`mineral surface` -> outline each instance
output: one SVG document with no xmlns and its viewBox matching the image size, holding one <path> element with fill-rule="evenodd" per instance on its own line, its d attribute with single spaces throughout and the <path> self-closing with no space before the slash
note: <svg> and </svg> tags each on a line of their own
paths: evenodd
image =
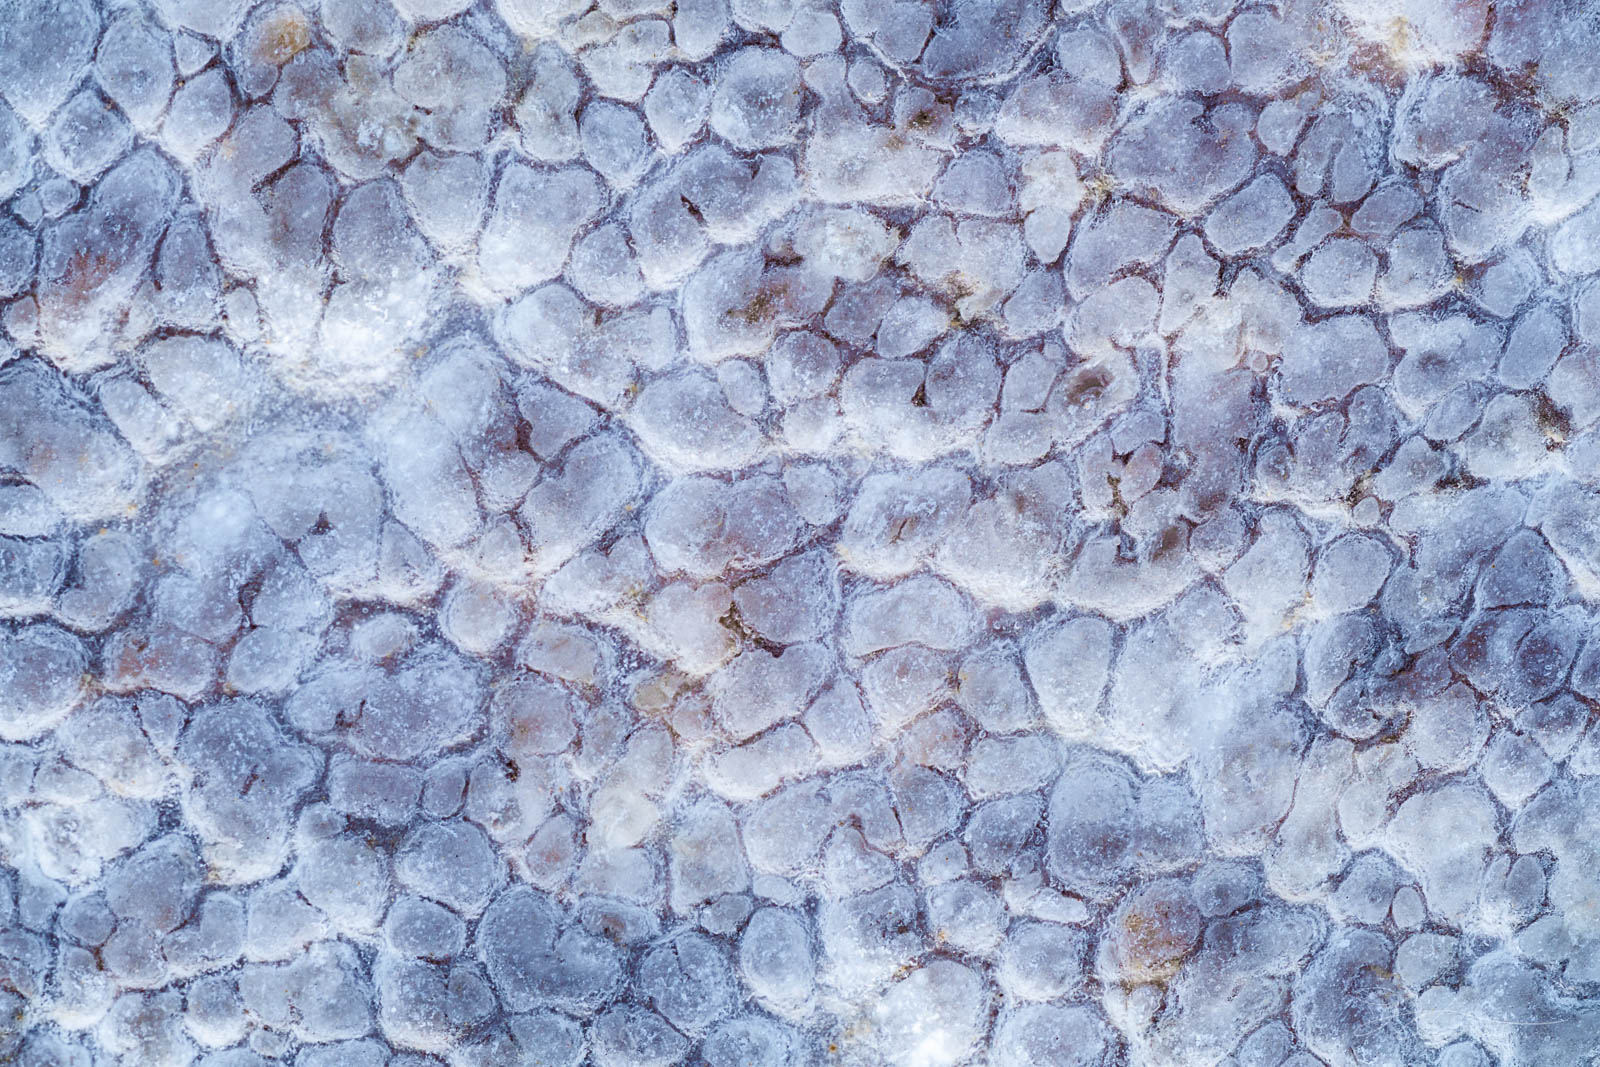
<svg viewBox="0 0 1600 1067">
<path fill-rule="evenodd" d="M 1582 1067 L 1600 1045 L 1600 8 L 1589 0 L 0 0 L 0 1063 L 54 1067 Z"/>
</svg>

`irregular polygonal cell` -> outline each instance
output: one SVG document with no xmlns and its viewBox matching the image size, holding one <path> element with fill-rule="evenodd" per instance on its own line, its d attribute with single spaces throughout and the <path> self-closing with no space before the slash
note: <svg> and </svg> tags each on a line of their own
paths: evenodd
<svg viewBox="0 0 1600 1067">
<path fill-rule="evenodd" d="M 1364 316 L 1345 315 L 1296 327 L 1286 343 L 1280 367 L 1280 376 L 1286 396 L 1291 402 L 1307 404 L 1341 399 L 1357 386 L 1381 380 L 1389 365 L 1388 347 L 1370 320 Z"/>
<path fill-rule="evenodd" d="M 1197 101 L 1160 101 L 1152 104 L 1114 139 L 1107 152 L 1107 162 L 1113 174 L 1136 190 L 1149 192 L 1180 213 L 1194 215 L 1247 178 L 1256 156 L 1250 129 L 1254 119 L 1247 108 L 1227 103 L 1208 111 Z"/>
<path fill-rule="evenodd" d="M 725 62 L 714 84 L 711 101 L 710 122 L 712 130 L 735 147 L 746 151 L 772 147 L 789 141 L 798 118 L 801 96 L 799 65 L 793 58 L 777 50 L 746 48 L 732 54 Z"/>
<path fill-rule="evenodd" d="M 1365 929 L 1343 932 L 1313 958 L 1310 965 L 1294 984 L 1293 1012 L 1298 1031 L 1309 1046 L 1335 1064 L 1350 1065 L 1368 1061 L 1367 1056 L 1403 1063 L 1421 1054 L 1420 1042 L 1412 1030 L 1396 1020 L 1386 1007 L 1391 998 L 1400 994 L 1388 965 L 1393 961 L 1392 945 L 1385 936 Z M 1347 1037 L 1352 1026 L 1362 1035 L 1358 1044 Z"/>
<path fill-rule="evenodd" d="M 76 372 L 97 368 L 110 362 L 108 320 L 123 313 L 145 270 L 179 195 L 178 180 L 168 163 L 153 149 L 138 150 L 116 162 L 96 185 L 87 209 L 67 216 L 44 230 L 40 253 L 40 284 L 37 289 L 39 335 L 43 347 L 63 369 Z"/>
<path fill-rule="evenodd" d="M 0 674 L 5 680 L 4 697 L 0 697 L 0 737 L 7 741 L 27 740 L 55 726 L 82 698 L 88 657 L 80 642 L 68 632 L 46 625 L 38 625 L 0 634 Z"/>
<path fill-rule="evenodd" d="M 519 887 L 504 891 L 482 916 L 475 935 L 477 950 L 506 1008 L 522 1012 L 543 1002 L 589 1011 L 607 999 L 620 979 L 620 965 L 614 945 L 572 926 L 562 931 L 560 910 L 548 897 L 531 888 Z"/>
<path fill-rule="evenodd" d="M 1120 201 L 1111 205 L 1078 228 L 1072 245 L 1066 278 L 1069 289 L 1074 295 L 1084 298 L 1101 288 L 1128 267 L 1148 265 L 1163 257 L 1171 243 L 1175 232 L 1175 220 L 1169 214 L 1126 201 Z"/>
<path fill-rule="evenodd" d="M 764 564 L 784 556 L 800 536 L 801 524 L 778 480 L 763 476 L 743 478 L 730 484 L 700 475 L 673 481 L 657 494 L 645 519 L 643 534 L 663 572 L 683 571 L 700 578 L 716 577 L 731 569 L 744 569 Z"/>
<path fill-rule="evenodd" d="M 1301 286 L 1313 303 L 1325 307 L 1342 307 L 1364 304 L 1369 300 L 1377 271 L 1377 256 L 1363 243 L 1348 239 L 1333 239 L 1314 251 L 1302 267 L 1300 275 Z"/>
<path fill-rule="evenodd" d="M 191 842 L 179 837 L 167 837 L 152 843 L 121 864 L 108 875 L 105 884 L 107 904 L 118 919 L 143 923 L 160 932 L 172 930 L 186 919 L 200 888 L 203 870 Z"/>
<path fill-rule="evenodd" d="M 319 836 L 318 828 L 308 826 L 309 819 L 303 819 L 297 848 L 296 880 L 305 899 L 324 914 L 335 928 L 345 932 L 370 934 L 378 924 L 382 911 L 382 900 L 387 896 L 390 883 L 387 858 L 366 842 L 350 835 Z"/>
<path fill-rule="evenodd" d="M 419 131 L 423 139 L 438 148 L 470 151 L 481 148 L 488 136 L 491 113 L 500 103 L 505 87 L 505 75 L 498 58 L 474 37 L 454 26 L 444 26 L 415 37 L 406 56 L 394 73 L 394 89 L 406 100 L 427 112 Z"/>
<path fill-rule="evenodd" d="M 1068 738 L 1078 738 L 1093 728 L 1097 708 L 1109 674 L 1114 635 L 1110 626 L 1100 619 L 1084 616 L 1065 620 L 1056 626 L 1038 631 L 1023 651 L 1029 679 L 1045 717 L 1055 729 Z"/>
<path fill-rule="evenodd" d="M 658 143 L 669 153 L 679 151 L 696 137 L 705 124 L 709 112 L 710 90 L 706 82 L 689 70 L 677 68 L 665 72 L 657 78 L 643 102 L 644 114 Z"/>
<path fill-rule="evenodd" d="M 1280 179 L 1272 175 L 1264 175 L 1251 182 L 1237 193 L 1221 202 L 1206 219 L 1205 232 L 1208 240 L 1226 255 L 1234 255 L 1269 244 L 1285 229 L 1295 212 L 1294 202 Z"/>
<path fill-rule="evenodd" d="M 4 70 L 0 72 L 0 93 L 29 123 L 40 124 L 63 101 L 89 64 L 100 22 L 91 4 L 77 0 L 27 0 L 12 8 L 0 29 L 0 53 L 9 57 Z"/>
<path fill-rule="evenodd" d="M 681 1061 L 688 1051 L 689 1042 L 656 1014 L 644 1008 L 624 1005 L 609 1009 L 597 1018 L 590 1031 L 595 1061 L 602 1067 L 668 1067 Z"/>
<path fill-rule="evenodd" d="M 777 1021 L 753 1015 L 728 1021 L 716 1028 L 703 1044 L 702 1053 L 709 1067 L 779 1067 L 794 1062 L 794 1057 L 804 1055 L 805 1036 Z"/>
<path fill-rule="evenodd" d="M 5 101 L 0 99 L 0 196 L 9 197 L 25 184 L 33 171 L 34 165 L 31 155 L 32 139 L 22 121 Z M 19 202 L 17 214 L 27 217 L 30 213 Z M 42 204 L 38 204 L 34 216 L 42 215 Z"/>
<path fill-rule="evenodd" d="M 105 91 L 129 118 L 140 127 L 151 126 L 165 109 L 173 88 L 174 76 L 171 44 L 167 38 L 138 15 L 123 16 L 107 27 L 96 54 L 95 73 Z"/>
<path fill-rule="evenodd" d="M 565 264 L 573 238 L 581 227 L 599 211 L 604 201 L 602 186 L 592 172 L 580 167 L 549 171 L 513 164 L 499 177 L 494 196 L 494 206 L 484 230 L 477 261 L 487 283 L 499 291 L 512 292 L 555 277 Z"/>
<path fill-rule="evenodd" d="M 985 1029 L 991 994 L 983 978 L 969 968 L 950 960 L 937 960 L 917 970 L 890 987 L 875 1008 L 879 1041 L 888 1062 L 899 1067 L 924 1064 L 930 1067 L 949 1067 L 962 1061 L 977 1044 Z M 935 1023 L 921 1014 L 928 1009 Z"/>
<path fill-rule="evenodd" d="M 419 894 L 441 902 L 467 915 L 475 914 L 486 905 L 500 878 L 500 864 L 489 841 L 479 829 L 465 821 L 424 824 L 408 835 L 401 845 L 396 858 L 396 874 L 401 883 Z"/>
<path fill-rule="evenodd" d="M 757 426 L 729 406 L 722 390 L 707 374 L 690 374 L 656 381 L 646 386 L 635 401 L 632 417 L 635 430 L 648 451 L 677 466 L 692 470 L 746 467 L 762 442 Z"/>
<path fill-rule="evenodd" d="M 194 774 L 193 783 L 183 796 L 185 814 L 200 834 L 204 853 L 217 879 L 226 881 L 251 881 L 278 870 L 286 850 L 291 805 L 313 784 L 322 760 L 314 747 L 289 741 L 263 709 L 251 703 L 237 701 L 205 706 L 194 714 L 178 745 L 177 760 Z"/>
<path fill-rule="evenodd" d="M 1093 1067 L 1106 1062 L 1117 1046 L 1110 1028 L 1093 1007 L 1080 1004 L 1023 1005 L 1002 1015 L 995 1033 L 991 1059 L 996 1067 L 1019 1067 L 1048 1064 L 1054 1067 Z"/>
<path fill-rule="evenodd" d="M 637 980 L 641 992 L 648 997 L 656 1010 L 680 1030 L 693 1034 L 703 1033 L 709 1026 L 731 1012 L 734 1006 L 734 989 L 732 972 L 720 949 L 708 938 L 693 933 L 682 935 L 651 950 L 640 961 Z"/>
</svg>

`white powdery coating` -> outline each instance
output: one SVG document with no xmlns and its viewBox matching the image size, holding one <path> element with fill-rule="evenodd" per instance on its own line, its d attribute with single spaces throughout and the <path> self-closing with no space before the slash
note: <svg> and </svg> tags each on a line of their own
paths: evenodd
<svg viewBox="0 0 1600 1067">
<path fill-rule="evenodd" d="M 1586 0 L 1323 0 L 1265 5 L 1214 0 L 175 0 L 12 0 L 0 12 L 0 1061 L 38 1067 L 1135 1067 L 1571 1067 L 1600 1048 L 1600 641 L 1600 138 L 1599 27 Z"/>
</svg>

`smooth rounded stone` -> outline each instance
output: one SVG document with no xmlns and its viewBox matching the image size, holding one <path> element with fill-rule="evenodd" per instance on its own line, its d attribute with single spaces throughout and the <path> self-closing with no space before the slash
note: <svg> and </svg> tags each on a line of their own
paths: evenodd
<svg viewBox="0 0 1600 1067">
<path fill-rule="evenodd" d="M 8 296 L 17 295 L 31 280 L 35 261 L 36 239 L 18 222 L 9 220 L 0 225 L 0 292 Z"/>
<path fill-rule="evenodd" d="M 637 102 L 650 86 L 656 68 L 670 52 L 669 41 L 672 29 L 663 18 L 637 19 L 625 25 L 606 41 L 581 53 L 580 58 L 585 73 L 603 95 L 630 103 Z M 503 9 L 513 5 L 506 3 Z"/>
<path fill-rule="evenodd" d="M 1498 551 L 1490 565 L 1480 572 L 1477 588 L 1477 603 L 1486 608 L 1548 603 L 1563 590 L 1568 579 L 1568 572 L 1542 537 L 1534 531 L 1522 530 L 1512 535 Z"/>
<path fill-rule="evenodd" d="M 625 188 L 634 184 L 651 163 L 651 150 L 644 123 L 633 110 L 611 102 L 601 101 L 587 107 L 579 114 L 579 139 L 584 160 L 613 186 Z"/>
<path fill-rule="evenodd" d="M 609 224 L 580 239 L 574 247 L 568 274 L 576 289 L 589 300 L 602 305 L 627 306 L 637 301 L 644 291 L 643 279 L 620 226 Z"/>
<path fill-rule="evenodd" d="M 1431 913 L 1447 916 L 1462 916 L 1472 905 L 1473 885 L 1481 875 L 1488 847 L 1495 837 L 1493 803 L 1481 789 L 1459 783 L 1420 793 L 1402 804 L 1388 830 L 1389 838 L 1397 855 L 1419 873 Z"/>
<path fill-rule="evenodd" d="M 401 23 L 394 6 L 386 0 L 323 0 L 320 11 L 322 28 L 339 44 L 351 51 L 375 55 L 389 55 L 401 42 Z"/>
<path fill-rule="evenodd" d="M 1170 74 L 1178 84 L 1191 88 L 1203 94 L 1217 93 L 1230 85 L 1231 75 L 1223 42 L 1216 35 L 1203 31 L 1195 31 L 1184 36 L 1174 43 L 1168 62 Z"/>
<path fill-rule="evenodd" d="M 574 158 L 579 150 L 576 112 L 580 97 L 580 83 L 569 58 L 556 46 L 548 44 L 534 50 L 530 80 L 513 113 L 522 146 L 530 157 L 543 162 L 558 162 Z"/>
<path fill-rule="evenodd" d="M 599 435 L 578 443 L 565 457 L 558 473 L 548 474 L 529 491 L 519 512 L 525 524 L 533 547 L 533 563 L 541 570 L 549 570 L 565 562 L 634 507 L 633 501 L 640 488 L 641 460 L 628 443 L 613 435 Z"/>
<path fill-rule="evenodd" d="M 300 1058 L 304 1067 L 330 1067 L 338 1063 L 347 1063 L 354 1067 L 376 1067 L 383 1062 L 386 1051 L 377 1040 L 355 1040 L 335 1043 L 324 1049 L 312 1050 L 303 1053 Z"/>
<path fill-rule="evenodd" d="M 141 1060 L 167 1066 L 191 1061 L 196 1051 L 183 1032 L 185 1022 L 182 997 L 175 991 L 149 993 L 129 992 L 118 997 L 97 1028 L 109 1050 L 116 1054 L 138 1056 Z M 40 1063 L 84 1061 L 65 1051 L 60 1060 L 52 1058 L 48 1044 L 41 1042 Z M 245 1067 L 253 1067 L 264 1062 L 241 1049 L 239 1062 Z"/>
<path fill-rule="evenodd" d="M 60 929 L 63 934 L 83 944 L 93 946 L 103 944 L 114 929 L 117 919 L 103 896 L 96 894 L 70 900 L 63 908 L 58 919 Z"/>
<path fill-rule="evenodd" d="M 234 108 L 227 82 L 219 70 L 212 69 L 186 80 L 176 89 L 169 108 L 168 121 L 163 124 L 163 144 L 181 159 L 191 160 L 200 155 L 208 146 L 225 132 L 233 115 Z"/>
<path fill-rule="evenodd" d="M 1405 229 L 1391 241 L 1387 250 L 1388 268 L 1378 280 L 1378 298 L 1384 305 L 1396 307 L 1414 307 L 1426 304 L 1444 294 L 1454 282 L 1453 264 L 1448 254 L 1442 233 L 1435 227 L 1424 225 Z"/>
</svg>

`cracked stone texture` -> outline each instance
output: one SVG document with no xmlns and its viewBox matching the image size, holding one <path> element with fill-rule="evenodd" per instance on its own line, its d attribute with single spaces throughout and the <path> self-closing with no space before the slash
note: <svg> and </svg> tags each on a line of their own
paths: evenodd
<svg viewBox="0 0 1600 1067">
<path fill-rule="evenodd" d="M 36 1067 L 1113 1067 L 1575 1067 L 1600 1043 L 1600 95 L 1600 18 L 1587 0 L 543 0 L 0 0 L 0 1061 Z"/>
</svg>

